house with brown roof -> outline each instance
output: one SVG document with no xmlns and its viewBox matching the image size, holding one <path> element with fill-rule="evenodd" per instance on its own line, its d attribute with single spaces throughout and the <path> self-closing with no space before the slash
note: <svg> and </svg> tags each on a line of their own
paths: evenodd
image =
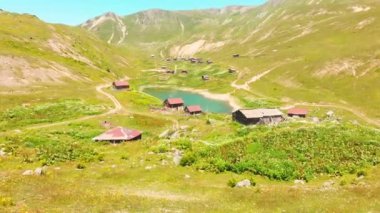
<svg viewBox="0 0 380 213">
<path fill-rule="evenodd" d="M 105 142 L 116 143 L 120 143 L 128 141 L 140 140 L 142 137 L 142 132 L 138 131 L 139 130 L 134 130 L 122 127 L 119 127 L 109 130 L 102 134 L 94 138 L 93 137 L 93 141 L 98 142 Z"/>
<path fill-rule="evenodd" d="M 187 113 L 191 115 L 201 114 L 202 112 L 202 108 L 198 105 L 191 105 L 193 106 L 189 106 L 185 107 L 184 111 Z"/>
<path fill-rule="evenodd" d="M 114 83 L 112 84 L 114 88 L 118 90 L 125 89 L 129 89 L 130 87 L 129 83 L 125 81 L 114 81 L 116 82 L 112 82 Z"/>
<path fill-rule="evenodd" d="M 305 118 L 307 116 L 308 112 L 308 110 L 307 109 L 299 108 L 291 108 L 293 109 L 289 109 L 287 113 L 289 117 L 300 117 Z"/>
<path fill-rule="evenodd" d="M 177 108 L 177 109 L 184 106 L 184 101 L 180 98 L 169 98 L 165 100 L 164 103 L 165 107 L 170 108 Z"/>
<path fill-rule="evenodd" d="M 232 113 L 233 120 L 243 124 L 246 125 L 267 124 L 277 124 L 283 121 L 284 120 L 283 115 L 283 114 L 280 110 L 276 109 L 241 109 Z"/>
</svg>

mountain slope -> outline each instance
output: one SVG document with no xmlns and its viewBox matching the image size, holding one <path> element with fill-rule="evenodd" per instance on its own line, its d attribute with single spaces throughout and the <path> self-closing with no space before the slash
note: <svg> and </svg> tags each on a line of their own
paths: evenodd
<svg viewBox="0 0 380 213">
<path fill-rule="evenodd" d="M 70 82 L 96 82 L 106 78 L 112 78 L 124 76 L 126 71 L 131 70 L 133 62 L 138 53 L 131 55 L 128 50 L 107 45 L 106 43 L 82 29 L 75 27 L 47 24 L 41 21 L 36 16 L 14 14 L 6 12 L 0 12 L 0 19 L 1 24 L 0 29 L 0 88 L 9 88 L 31 86 L 45 84 L 64 84 Z"/>
<path fill-rule="evenodd" d="M 285 102 L 326 102 L 355 107 L 378 118 L 380 115 L 377 109 L 380 104 L 380 91 L 378 87 L 380 80 L 380 42 L 376 39 L 380 34 L 380 2 L 373 0 L 356 1 L 352 0 L 335 1 L 331 0 L 273 0 L 260 7 L 226 11 L 218 10 L 190 11 L 147 11 L 124 17 L 123 20 L 128 32 L 123 42 L 123 46 L 139 46 L 152 53 L 161 53 L 161 57 L 174 56 L 190 56 L 195 55 L 206 58 L 211 58 L 219 64 L 225 67 L 235 67 L 240 71 L 235 81 L 230 82 L 231 89 L 244 90 L 266 97 L 275 97 Z M 107 24 L 101 25 L 91 30 L 107 39 L 106 32 Z M 235 60 L 230 56 L 235 53 L 239 53 L 243 56 Z"/>
</svg>

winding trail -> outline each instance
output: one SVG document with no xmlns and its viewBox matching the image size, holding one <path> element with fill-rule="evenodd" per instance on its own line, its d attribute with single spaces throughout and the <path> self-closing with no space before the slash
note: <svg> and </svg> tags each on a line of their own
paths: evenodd
<svg viewBox="0 0 380 213">
<path fill-rule="evenodd" d="M 349 112 L 353 114 L 364 121 L 375 126 L 380 127 L 380 120 L 375 119 L 369 117 L 363 113 L 359 110 L 347 106 L 336 104 L 330 103 L 326 104 L 310 103 L 305 102 L 301 103 L 291 103 L 292 105 L 305 106 L 315 107 L 332 108 L 344 110 Z M 238 79 L 232 82 L 230 86 L 236 89 L 244 90 L 250 92 L 250 84 L 255 82 L 259 80 L 263 77 L 272 72 L 272 71 L 285 64 L 292 63 L 293 63 L 299 60 L 300 59 L 296 59 L 289 62 L 283 63 L 281 63 L 265 71 L 254 76 L 243 84 L 239 84 L 235 83 L 242 77 L 239 75 Z"/>
<path fill-rule="evenodd" d="M 102 117 L 117 113 L 123 109 L 123 107 L 119 101 L 112 95 L 102 90 L 110 86 L 109 84 L 104 84 L 96 87 L 96 91 L 101 94 L 105 96 L 112 101 L 115 107 L 107 112 L 97 115 L 93 115 L 75 119 L 55 123 L 36 125 L 37 126 L 26 127 L 27 130 L 32 130 L 39 129 L 56 126 L 65 125 L 75 122 L 79 122 L 91 119 L 96 118 Z"/>
<path fill-rule="evenodd" d="M 335 104 L 322 104 L 312 103 L 308 103 L 302 102 L 304 103 L 294 103 L 294 105 L 301 106 L 320 107 L 324 107 L 322 108 L 328 107 L 337 109 L 341 109 L 352 113 L 356 116 L 368 123 L 371 124 L 376 125 L 374 126 L 380 127 L 380 121 L 375 119 L 373 119 L 364 114 L 360 111 L 356 109 L 350 108 L 351 107 Z"/>
<path fill-rule="evenodd" d="M 96 87 L 96 91 L 101 94 L 105 96 L 110 100 L 111 100 L 114 106 L 114 108 L 102 114 L 96 115 L 87 116 L 71 120 L 68 120 L 60 122 L 55 123 L 45 124 L 35 125 L 30 127 L 26 127 L 23 129 L 32 130 L 41 129 L 51 127 L 65 125 L 75 122 L 79 122 L 84 121 L 91 119 L 103 117 L 121 112 L 122 111 L 128 113 L 147 116 L 147 115 L 151 117 L 157 117 L 150 114 L 146 114 L 129 110 L 126 110 L 118 100 L 111 94 L 104 91 L 105 88 L 110 87 L 110 84 L 104 84 Z M 178 129 L 180 125 L 178 121 L 176 119 L 172 118 L 167 118 L 167 120 L 173 123 L 173 128 L 174 128 Z M 130 78 L 126 78 L 124 79 L 128 79 Z"/>
</svg>

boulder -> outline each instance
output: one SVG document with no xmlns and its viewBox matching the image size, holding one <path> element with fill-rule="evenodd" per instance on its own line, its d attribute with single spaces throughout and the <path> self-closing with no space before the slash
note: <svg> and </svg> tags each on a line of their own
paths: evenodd
<svg viewBox="0 0 380 213">
<path fill-rule="evenodd" d="M 333 111 L 329 111 L 325 114 L 329 117 L 333 117 L 335 113 Z"/>
<path fill-rule="evenodd" d="M 236 183 L 235 187 L 238 188 L 250 187 L 251 185 L 251 184 L 250 180 L 246 179 L 241 181 L 237 183 Z"/>
<path fill-rule="evenodd" d="M 175 150 L 174 154 L 173 159 L 174 164 L 178 166 L 179 165 L 182 158 L 182 155 L 180 151 L 179 150 Z"/>
<path fill-rule="evenodd" d="M 34 174 L 33 170 L 27 170 L 23 172 L 22 175 L 25 176 L 30 176 Z"/>
<path fill-rule="evenodd" d="M 294 182 L 295 184 L 299 184 L 304 185 L 305 183 L 305 181 L 303 180 L 295 180 Z"/>
<path fill-rule="evenodd" d="M 321 120 L 317 117 L 313 117 L 312 120 L 313 123 L 319 123 L 320 121 Z"/>
<path fill-rule="evenodd" d="M 6 156 L 7 153 L 3 150 L 5 149 L 0 149 L 0 157 L 2 157 Z"/>
<path fill-rule="evenodd" d="M 170 137 L 171 140 L 174 140 L 180 138 L 180 133 L 181 132 L 177 131 L 173 133 Z"/>
<path fill-rule="evenodd" d="M 164 165 L 168 165 L 168 161 L 164 160 L 162 160 L 161 163 L 161 165 L 166 166 Z"/>
<path fill-rule="evenodd" d="M 37 167 L 34 171 L 34 174 L 38 176 L 40 176 L 46 174 L 46 167 L 41 167 L 43 168 L 40 167 L 38 169 Z"/>
<path fill-rule="evenodd" d="M 167 129 L 169 130 L 166 130 L 159 135 L 159 138 L 168 138 L 169 136 L 169 131 L 171 130 Z"/>
</svg>

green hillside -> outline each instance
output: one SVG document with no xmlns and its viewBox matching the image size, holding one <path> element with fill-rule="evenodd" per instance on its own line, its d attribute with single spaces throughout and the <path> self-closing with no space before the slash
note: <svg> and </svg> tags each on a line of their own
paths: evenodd
<svg viewBox="0 0 380 213">
<path fill-rule="evenodd" d="M 305 102 L 337 105 L 354 109 L 358 113 L 364 113 L 378 120 L 380 116 L 378 109 L 380 102 L 380 91 L 377 85 L 380 79 L 379 68 L 379 41 L 373 38 L 379 37 L 379 2 L 374 0 L 356 1 L 351 0 L 337 1 L 288 1 L 271 1 L 264 5 L 254 8 L 228 8 L 224 10 L 184 11 L 165 11 L 157 10 L 147 11 L 120 18 L 126 27 L 126 35 L 120 44 L 113 41 L 121 41 L 115 37 L 111 42 L 125 47 L 136 46 L 147 51 L 147 55 L 155 54 L 165 58 L 171 56 L 196 56 L 213 59 L 223 70 L 233 66 L 238 69 L 239 75 L 224 82 L 223 88 L 246 90 L 262 97 L 276 98 L 286 104 Z M 111 29 L 117 29 L 113 21 L 99 22 L 91 30 L 105 40 L 110 37 Z M 234 59 L 230 56 L 238 52 L 242 57 Z"/>
<path fill-rule="evenodd" d="M 380 40 L 380 2 L 376 0 L 271 0 L 264 5 L 256 7 L 231 6 L 226 8 L 194 11 L 149 10 L 123 17 L 110 12 L 92 19 L 77 27 L 45 23 L 34 16 L 0 11 L 0 212 L 348 212 L 378 212 L 380 208 L 380 116 L 379 112 L 380 96 Z M 161 100 L 148 94 L 144 88 L 181 90 L 181 97 L 188 91 L 200 103 L 199 95 L 211 102 L 214 98 L 234 108 L 276 108 L 284 113 L 284 120 L 278 124 L 246 126 L 231 119 L 231 114 L 205 112 L 198 115 L 190 115 L 181 109 L 167 109 Z M 110 134 L 108 141 L 100 142 L 93 139 L 116 126 L 132 130 L 122 135 L 141 133 L 141 140 L 115 143 L 121 132 Z M 286 110 L 293 106 L 305 107 L 309 111 L 305 118 L 286 116 Z M 130 89 L 118 90 L 110 85 L 116 79 L 128 79 Z M 191 63 L 187 57 L 201 57 L 204 63 Z M 235 68 L 237 72 L 229 72 L 229 68 Z"/>
</svg>

